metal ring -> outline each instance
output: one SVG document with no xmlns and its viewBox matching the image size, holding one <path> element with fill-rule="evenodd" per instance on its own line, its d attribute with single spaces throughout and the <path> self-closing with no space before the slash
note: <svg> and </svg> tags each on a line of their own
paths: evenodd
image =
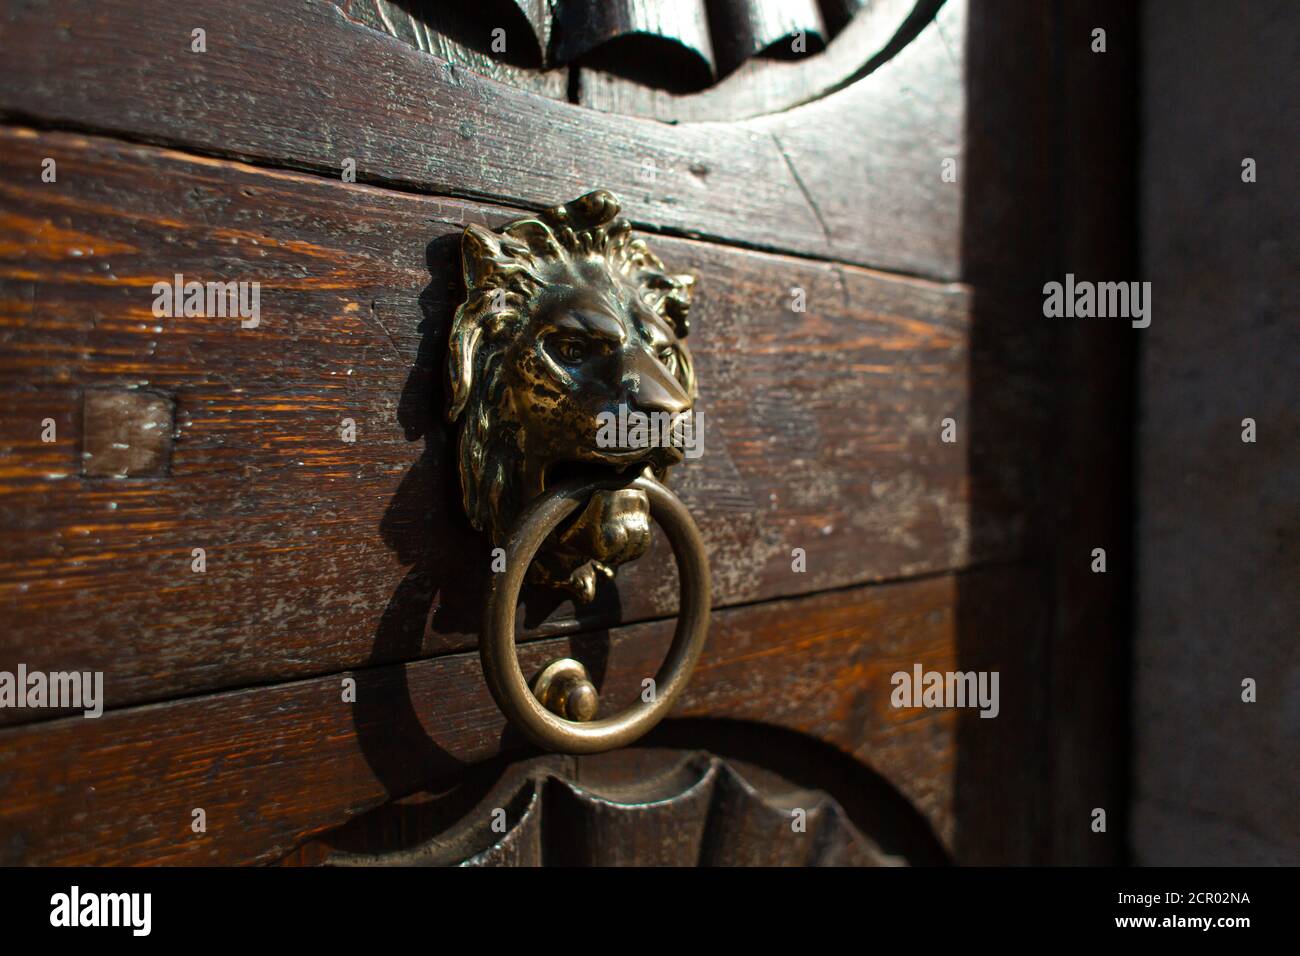
<svg viewBox="0 0 1300 956">
<path fill-rule="evenodd" d="M 503 713 L 533 742 L 549 750 L 573 754 L 597 753 L 626 745 L 645 734 L 667 714 L 684 689 L 703 648 L 707 632 L 711 589 L 707 556 L 700 533 L 684 504 L 663 485 L 643 475 L 630 482 L 617 478 L 568 480 L 544 492 L 524 511 L 506 544 L 506 570 L 495 575 L 489 586 L 480 645 L 481 662 L 489 689 Z M 572 722 L 550 712 L 533 694 L 520 667 L 515 640 L 516 605 L 526 571 L 545 539 L 595 491 L 631 487 L 647 493 L 651 514 L 669 536 L 677 564 L 681 595 L 680 608 L 672 644 L 656 677 L 654 701 L 639 700 L 633 706 L 613 716 L 587 722 Z"/>
</svg>

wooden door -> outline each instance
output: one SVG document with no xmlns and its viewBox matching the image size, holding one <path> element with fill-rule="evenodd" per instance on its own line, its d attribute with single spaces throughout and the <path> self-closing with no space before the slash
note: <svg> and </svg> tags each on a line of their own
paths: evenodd
<svg viewBox="0 0 1300 956">
<path fill-rule="evenodd" d="M 1044 281 L 1127 266 L 1133 20 L 1124 3 L 767 2 L 669 3 L 499 3 L 459 15 L 387 0 L 200 0 L 185 4 L 45 0 L 5 6 L 0 24 L 3 193 L 0 480 L 0 672 L 102 674 L 102 716 L 54 706 L 0 706 L 0 861 L 7 863 L 609 863 L 855 864 L 1115 862 L 1123 829 L 1123 700 L 1127 340 L 1116 327 L 1053 323 L 1042 314 Z M 674 472 L 673 486 L 702 530 L 714 575 L 710 639 L 685 695 L 665 722 L 630 748 L 586 758 L 539 753 L 506 721 L 486 689 L 476 648 L 490 556 L 462 508 L 445 389 L 448 327 L 461 296 L 459 237 L 602 188 L 617 194 L 631 223 L 672 270 L 697 276 L 689 336 L 708 424 L 705 455 Z M 663 536 L 588 605 L 530 593 L 518 642 L 525 671 L 559 655 L 584 661 L 608 702 L 631 700 L 665 655 L 678 602 Z M 156 314 L 154 285 L 174 279 L 258 284 L 257 314 Z M 896 690 L 928 673 L 998 675 L 996 707 L 900 705 Z M 1095 547 L 1119 573 L 1093 573 Z"/>
</svg>

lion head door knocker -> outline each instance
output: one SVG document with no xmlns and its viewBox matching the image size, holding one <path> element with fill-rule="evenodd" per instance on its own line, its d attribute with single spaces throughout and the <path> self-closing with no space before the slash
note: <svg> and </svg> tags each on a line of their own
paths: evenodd
<svg viewBox="0 0 1300 956">
<path fill-rule="evenodd" d="M 568 753 L 591 753 L 622 746 L 645 733 L 665 715 L 684 688 L 705 641 L 710 599 L 709 569 L 702 539 L 685 506 L 665 485 L 669 468 L 698 446 L 701 423 L 693 411 L 697 390 L 691 358 L 685 343 L 693 276 L 672 274 L 632 231 L 612 193 L 601 190 L 492 230 L 468 225 L 461 241 L 466 298 L 455 314 L 449 345 L 450 421 L 460 421 L 459 468 L 464 506 L 472 524 L 505 551 L 505 570 L 491 576 L 480 647 L 484 673 L 494 697 L 506 716 L 540 746 Z M 514 630 L 517 600 L 524 578 L 562 589 L 579 602 L 591 601 L 601 577 L 613 577 L 618 566 L 641 556 L 649 544 L 652 517 L 668 532 L 678 567 L 682 598 L 673 644 L 655 681 L 653 697 L 613 716 L 597 718 L 598 697 L 581 664 L 569 658 L 551 662 L 528 687 L 517 659 Z"/>
</svg>

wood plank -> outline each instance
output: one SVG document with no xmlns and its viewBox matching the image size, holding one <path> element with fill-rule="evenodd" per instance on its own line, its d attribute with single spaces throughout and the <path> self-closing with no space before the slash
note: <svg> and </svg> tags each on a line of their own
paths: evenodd
<svg viewBox="0 0 1300 956">
<path fill-rule="evenodd" d="M 0 252 L 0 365 L 7 392 L 0 428 L 5 479 L 0 488 L 0 591 L 15 623 L 0 636 L 0 666 L 105 671 L 109 707 L 475 647 L 489 558 L 486 543 L 464 520 L 443 409 L 445 333 L 458 295 L 458 236 L 466 222 L 498 224 L 514 216 L 510 210 L 336 183 L 85 136 L 0 130 L 0 184 L 10 238 Z M 701 276 L 691 335 L 706 417 L 705 454 L 675 472 L 673 483 L 694 514 L 710 550 L 716 603 L 725 605 L 1013 558 L 1022 552 L 1023 514 L 1035 494 L 1036 440 L 1046 416 L 1032 323 L 1005 321 L 995 349 L 972 353 L 968 289 L 662 236 L 654 246 L 673 267 Z M 87 390 L 111 387 L 165 395 L 174 403 L 174 435 L 165 472 L 114 481 L 83 476 L 81 421 Z M 621 571 L 617 586 L 578 611 L 544 593 L 526 599 L 530 635 L 671 615 L 677 606 L 669 548 L 658 534 L 654 552 Z M 237 318 L 154 318 L 152 284 L 178 273 L 197 279 L 260 282 L 261 325 L 245 330 Z M 972 363 L 997 389 L 1002 426 L 970 448 L 964 437 Z M 1014 320 L 1025 304 L 984 299 L 985 310 Z M 40 182 L 41 156 L 58 156 L 58 183 Z M 38 441 L 46 417 L 58 421 L 57 444 Z M 961 422 L 955 444 L 940 441 L 945 417 Z M 792 287 L 806 291 L 808 312 L 790 311 Z M 342 442 L 339 426 L 350 417 L 358 427 L 356 443 Z M 32 719 L 41 711 L 2 710 L 0 721 Z M 794 571 L 793 548 L 805 549 L 807 570 Z M 196 573 L 194 548 L 202 548 L 206 570 Z"/>
<path fill-rule="evenodd" d="M 1068 487 L 1082 473 L 1088 474 L 1088 493 L 1055 496 L 1047 501 L 1047 525 L 1041 531 L 1054 545 L 1053 599 L 1055 611 L 1050 670 L 1053 733 L 1051 859 L 1077 865 L 1115 866 L 1125 863 L 1131 831 L 1126 806 L 1131 784 L 1129 704 L 1132 692 L 1132 598 L 1135 575 L 1134 447 L 1135 357 L 1151 332 L 1114 319 L 1070 322 L 1062 331 L 1056 356 L 1062 388 L 1057 414 L 1062 433 L 1048 477 L 1054 487 Z M 1072 119 L 1058 128 L 1061 181 L 1072 185 L 1059 194 L 1060 245 L 1055 262 L 1057 278 L 1069 271 L 1085 279 L 1123 281 L 1143 279 L 1136 248 L 1138 90 L 1138 7 L 1123 0 L 1066 4 L 1052 14 L 1061 80 L 1060 107 Z M 1155 320 L 1182 324 L 1183 309 L 1171 309 L 1160 292 Z M 1091 31 L 1100 26 L 1106 29 L 1107 53 L 1092 52 Z M 1096 807 L 1107 809 L 1107 832 L 1095 833 L 1090 823 Z M 1108 564 L 1104 574 L 1092 570 L 1093 548 L 1104 547 Z"/>
<path fill-rule="evenodd" d="M 972 4 L 965 40 L 967 116 L 962 223 L 964 273 L 973 286 L 971 354 L 1003 350 L 1012 325 L 1034 321 L 988 302 L 986 290 L 1012 277 L 1032 290 L 1071 273 L 1090 281 L 1130 281 L 1140 278 L 1133 255 L 1133 167 L 1138 91 L 1134 82 L 1134 4 L 1118 1 L 1071 3 Z M 1045 572 L 1045 599 L 1052 607 L 1054 634 L 1045 652 L 1050 675 L 1051 795 L 1041 810 L 1047 819 L 1046 859 L 1063 865 L 1122 863 L 1127 829 L 1122 818 L 1130 761 L 1125 751 L 1128 681 L 1131 514 L 1132 359 L 1138 340 L 1147 335 L 1122 319 L 1041 319 L 1036 320 L 1049 331 L 1033 361 L 1041 381 L 1052 383 L 1052 426 L 1040 447 L 1037 481 L 1048 491 L 1026 515 L 1028 550 Z M 1009 396 L 997 361 L 972 361 L 970 437 L 973 449 L 1004 434 Z M 1105 834 L 1092 832 L 1092 809 L 1106 807 L 1110 824 Z M 1094 547 L 1107 548 L 1108 573 L 1091 571 Z M 1106 29 L 1107 52 L 1092 52 L 1092 30 Z M 991 506 L 977 494 L 971 501 L 975 512 Z"/>
<path fill-rule="evenodd" d="M 0 730 L 0 860 L 7 864 L 245 863 L 276 860 L 304 841 L 377 805 L 460 776 L 464 768 L 504 752 L 529 753 L 491 701 L 474 653 L 461 654 L 111 712 L 98 719 L 68 718 L 44 724 Z M 1042 835 L 1036 831 L 1045 757 L 1043 681 L 1034 669 L 1045 623 L 1040 602 L 1025 599 L 1041 585 L 1032 572 L 1009 568 L 857 589 L 715 612 L 707 650 L 674 717 L 728 718 L 786 728 L 832 744 L 878 772 L 924 815 L 946 846 L 963 862 L 1031 862 Z M 530 644 L 520 651 L 527 670 L 557 655 L 575 653 L 595 672 L 606 708 L 630 702 L 660 663 L 670 637 L 667 621 Z M 997 719 L 981 719 L 975 710 L 894 708 L 891 675 L 918 664 L 926 670 L 998 670 L 1001 706 Z M 343 680 L 356 680 L 356 703 L 343 703 Z M 191 829 L 196 807 L 206 812 L 206 832 Z"/>
<path fill-rule="evenodd" d="M 962 43 L 965 2 L 954 0 L 894 58 L 860 81 L 813 103 L 743 123 L 665 123 L 605 113 L 540 97 L 451 66 L 428 53 L 349 21 L 331 4 L 301 0 L 194 0 L 182 7 L 135 0 L 37 0 L 3 9 L 0 33 L 0 111 L 4 116 L 115 134 L 337 176 L 346 157 L 355 159 L 358 180 L 540 209 L 602 186 L 624 195 L 630 218 L 645 227 L 945 279 L 958 278 L 963 184 L 941 181 L 942 161 L 962 156 Z M 190 30 L 208 23 L 207 53 L 190 52 Z"/>
</svg>

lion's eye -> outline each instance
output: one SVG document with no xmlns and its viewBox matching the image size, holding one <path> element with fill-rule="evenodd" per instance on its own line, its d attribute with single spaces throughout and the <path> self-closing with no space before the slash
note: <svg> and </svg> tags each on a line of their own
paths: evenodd
<svg viewBox="0 0 1300 956">
<path fill-rule="evenodd" d="M 579 363 L 587 356 L 587 347 L 585 342 L 576 338 L 564 338 L 557 341 L 553 347 L 560 360 L 566 363 Z"/>
<path fill-rule="evenodd" d="M 659 350 L 657 356 L 660 362 L 671 371 L 675 370 L 677 358 L 675 349 L 671 346 L 667 346 Z"/>
</svg>

